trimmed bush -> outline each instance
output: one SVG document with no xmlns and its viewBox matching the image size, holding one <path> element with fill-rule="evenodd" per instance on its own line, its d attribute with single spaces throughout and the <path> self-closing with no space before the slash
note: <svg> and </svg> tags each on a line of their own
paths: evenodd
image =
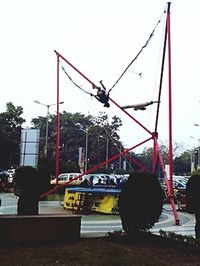
<svg viewBox="0 0 200 266">
<path fill-rule="evenodd" d="M 17 214 L 22 215 L 37 215 L 38 213 L 38 207 L 40 195 L 40 190 L 39 177 L 38 173 L 36 169 L 30 166 L 24 166 L 18 168 L 15 173 L 14 179 L 15 185 L 15 189 L 19 192 L 18 196 L 19 196 L 17 207 Z"/>
<path fill-rule="evenodd" d="M 189 179 L 186 186 L 186 209 L 189 213 L 193 213 L 200 212 L 200 175 L 198 174 L 193 174 Z"/>
<path fill-rule="evenodd" d="M 131 174 L 129 178 L 122 187 L 119 197 L 118 202 L 119 212 L 122 222 L 123 229 L 127 234 L 131 234 L 138 230 L 147 230 L 151 228 L 158 220 L 162 212 L 163 204 L 163 194 L 162 189 L 156 176 L 152 174 L 148 173 L 140 172 L 136 172 Z"/>
</svg>

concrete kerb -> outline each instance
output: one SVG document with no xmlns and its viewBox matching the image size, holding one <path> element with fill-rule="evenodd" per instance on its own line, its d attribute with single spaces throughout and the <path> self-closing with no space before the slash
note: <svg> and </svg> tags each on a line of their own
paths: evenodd
<svg viewBox="0 0 200 266">
<path fill-rule="evenodd" d="M 81 230 L 81 215 L 75 215 L 61 207 L 61 205 L 58 201 L 57 203 L 49 201 L 39 201 L 39 215 L 26 215 L 8 214 L 0 215 L 0 245 L 19 245 L 36 244 L 49 243 L 79 239 Z M 8 195 L 13 202 L 14 199 L 14 204 L 12 203 L 14 207 L 17 203 L 18 196 L 17 198 L 14 194 Z"/>
<path fill-rule="evenodd" d="M 40 214 L 38 215 L 30 215 L 26 216 L 16 215 L 4 215 L 0 216 L 0 245 L 18 245 L 50 243 L 61 242 L 71 240 L 75 240 L 80 238 L 81 219 L 82 216 L 78 215 L 51 214 Z"/>
</svg>

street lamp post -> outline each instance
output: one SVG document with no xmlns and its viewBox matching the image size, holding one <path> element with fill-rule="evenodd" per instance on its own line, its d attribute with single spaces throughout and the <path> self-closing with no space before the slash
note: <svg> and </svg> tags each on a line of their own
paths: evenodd
<svg viewBox="0 0 200 266">
<path fill-rule="evenodd" d="M 45 149 L 44 153 L 46 158 L 47 158 L 48 152 L 48 131 L 49 117 L 49 113 L 50 115 L 49 110 L 49 109 L 52 105 L 53 106 L 57 104 L 45 104 L 40 102 L 36 100 L 33 101 L 36 103 L 47 107 L 46 123 L 46 127 L 45 140 Z M 59 104 L 63 104 L 65 102 L 59 102 Z"/>
<path fill-rule="evenodd" d="M 122 162 L 122 158 L 120 154 L 119 161 L 119 170 L 121 170 Z M 119 152 L 121 153 L 121 145 L 119 148 Z"/>
<path fill-rule="evenodd" d="M 194 149 L 193 153 L 193 157 L 191 154 L 191 169 L 193 170 L 195 168 L 197 169 L 199 167 L 200 161 L 200 139 L 198 138 L 196 138 L 192 136 L 189 137 L 198 141 L 198 147 Z M 197 124 L 193 124 L 197 126 L 199 125 Z M 194 157 L 194 162 L 193 160 Z"/>
<path fill-rule="evenodd" d="M 119 143 L 120 147 L 119 145 L 119 148 L 117 143 L 114 143 L 115 146 L 117 150 L 120 154 L 119 159 L 119 171 L 121 169 L 122 159 L 121 153 L 123 148 Z"/>
<path fill-rule="evenodd" d="M 106 161 L 108 161 L 108 157 L 109 147 L 109 140 L 107 137 L 106 142 Z M 108 162 L 106 162 L 106 170 L 108 167 Z"/>
<path fill-rule="evenodd" d="M 107 162 L 108 161 L 109 149 L 109 139 L 104 137 L 105 136 L 100 135 L 99 137 L 105 139 L 106 139 L 106 160 Z M 106 169 L 108 168 L 108 164 L 106 161 Z"/>
<path fill-rule="evenodd" d="M 88 134 L 89 128 L 86 128 L 86 132 L 85 147 L 85 173 L 87 171 L 88 161 Z"/>
<path fill-rule="evenodd" d="M 197 163 L 199 169 L 200 166 L 200 139 L 197 139 L 198 141 L 197 156 Z M 196 123 L 194 123 L 194 126 L 199 127 L 200 127 L 200 125 Z"/>
</svg>

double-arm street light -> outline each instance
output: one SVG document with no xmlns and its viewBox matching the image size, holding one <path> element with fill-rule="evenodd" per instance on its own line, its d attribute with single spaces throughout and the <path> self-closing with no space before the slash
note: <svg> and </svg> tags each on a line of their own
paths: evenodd
<svg viewBox="0 0 200 266">
<path fill-rule="evenodd" d="M 47 107 L 46 123 L 46 128 L 45 143 L 45 151 L 44 153 L 46 158 L 47 158 L 48 148 L 48 131 L 49 115 L 50 115 L 49 110 L 50 107 L 55 105 L 57 104 L 45 104 L 40 102 L 36 100 L 33 101 L 36 103 Z M 65 102 L 59 102 L 59 104 L 63 104 Z"/>
</svg>

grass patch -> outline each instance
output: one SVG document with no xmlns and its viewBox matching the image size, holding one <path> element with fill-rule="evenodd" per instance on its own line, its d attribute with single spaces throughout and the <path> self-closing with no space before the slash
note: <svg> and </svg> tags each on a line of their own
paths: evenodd
<svg viewBox="0 0 200 266">
<path fill-rule="evenodd" d="M 35 246 L 0 248 L 1 265 L 5 266 L 9 265 L 30 266 L 38 266 L 46 265 L 50 266 L 54 265 L 83 266 L 87 265 L 96 266 L 102 265 L 107 266 L 113 265 L 118 266 L 124 265 L 128 266 L 149 265 L 199 265 L 200 257 L 200 249 L 184 247 L 179 243 L 161 236 L 156 236 L 149 233 L 142 233 L 132 238 L 122 235 L 118 235 L 100 238 L 92 238 L 86 239 L 83 238 L 78 241 L 74 241 L 52 245 L 41 245 L 37 247 Z"/>
</svg>

